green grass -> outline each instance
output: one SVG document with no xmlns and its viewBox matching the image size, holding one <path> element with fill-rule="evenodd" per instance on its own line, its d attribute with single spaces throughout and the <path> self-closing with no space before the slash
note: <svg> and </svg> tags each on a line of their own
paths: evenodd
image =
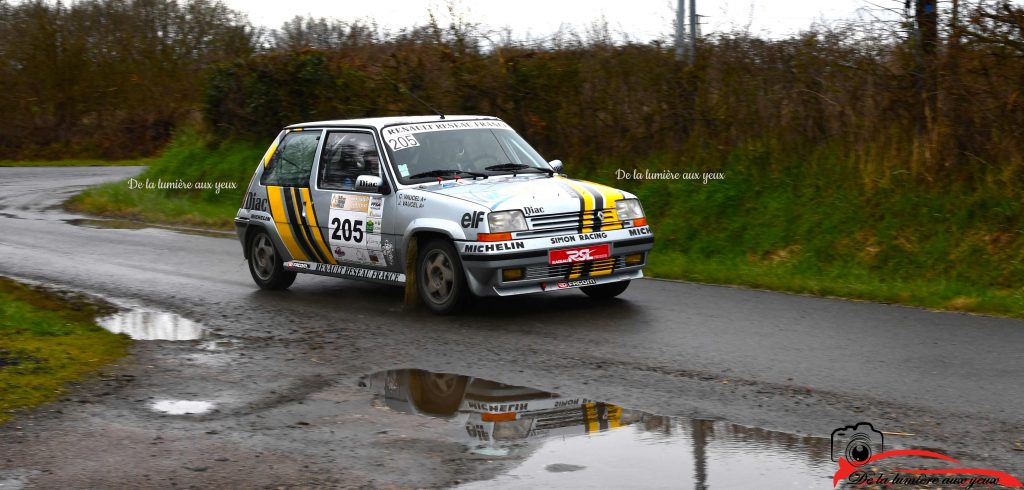
<svg viewBox="0 0 1024 490">
<path fill-rule="evenodd" d="M 148 222 L 226 230 L 233 230 L 233 220 L 251 176 L 269 144 L 232 141 L 215 144 L 196 134 L 190 133 L 178 137 L 162 155 L 152 160 L 148 169 L 135 180 L 139 182 L 175 181 L 179 179 L 185 182 L 233 183 L 236 189 L 222 189 L 219 193 L 214 189 L 190 190 L 168 189 L 130 189 L 127 181 L 108 184 L 91 189 L 72 198 L 66 205 L 69 210 L 91 214 Z"/>
<path fill-rule="evenodd" d="M 141 166 L 150 165 L 154 159 L 148 158 L 143 159 L 121 160 L 72 159 L 60 160 L 0 160 L 0 167 L 69 167 L 92 166 Z"/>
<path fill-rule="evenodd" d="M 893 173 L 883 180 L 869 179 L 843 151 L 825 147 L 798 157 L 767 145 L 742 147 L 723 158 L 701 158 L 698 152 L 683 165 L 678 158 L 656 157 L 620 162 L 568 162 L 568 174 L 631 190 L 640 196 L 657 238 L 647 271 L 651 276 L 723 284 L 733 284 L 778 290 L 1020 317 L 1024 317 L 1024 224 L 1020 192 L 1003 185 L 981 181 L 970 185 L 916 180 L 904 173 Z M 72 210 L 151 222 L 229 229 L 247 183 L 266 145 L 234 141 L 215 145 L 194 134 L 179 137 L 166 153 L 154 161 L 141 178 L 236 181 L 239 189 L 215 194 L 211 191 L 131 191 L 124 182 L 91 189 L 70 201 Z M 723 171 L 726 177 L 719 181 L 616 181 L 616 169 L 632 170 Z"/>
<path fill-rule="evenodd" d="M 583 173 L 595 179 L 630 190 L 641 198 L 657 241 L 647 271 L 651 276 L 723 284 L 735 284 L 784 291 L 914 305 L 925 307 L 1024 317 L 1024 253 L 1022 201 L 1016 191 L 994 184 L 958 185 L 921 182 L 897 175 L 888 182 L 865 186 L 858 173 L 836 153 L 823 151 L 797 162 L 774 158 L 770 165 L 752 165 L 749 159 L 736 157 L 703 167 L 725 172 L 725 180 L 707 183 L 688 181 L 615 181 L 614 166 L 600 164 Z M 654 159 L 647 168 L 660 169 L 669 164 Z"/>
<path fill-rule="evenodd" d="M 66 384 L 124 356 L 130 341 L 126 336 L 109 333 L 94 323 L 94 316 L 100 312 L 97 306 L 72 298 L 64 298 L 29 288 L 0 276 L 0 422 L 9 419 L 12 413 L 50 401 L 59 396 Z"/>
</svg>

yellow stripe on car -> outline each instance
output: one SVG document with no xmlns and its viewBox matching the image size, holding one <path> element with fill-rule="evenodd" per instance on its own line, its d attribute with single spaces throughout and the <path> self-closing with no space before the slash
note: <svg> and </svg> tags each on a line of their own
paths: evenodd
<svg viewBox="0 0 1024 490">
<path fill-rule="evenodd" d="M 611 209 L 612 215 L 611 223 L 602 226 L 602 230 L 614 230 L 622 228 L 621 220 L 618 217 L 615 203 L 624 197 L 621 191 L 617 189 L 593 182 L 587 181 L 580 181 L 588 186 L 586 187 L 594 192 L 598 192 L 603 196 L 605 209 Z"/>
<path fill-rule="evenodd" d="M 564 183 L 565 183 L 582 196 L 584 204 L 582 211 L 584 216 L 583 223 L 584 223 L 581 232 L 585 233 L 593 231 L 592 220 L 585 219 L 588 215 L 592 216 L 595 204 L 594 194 L 592 193 L 582 185 L 569 179 L 562 179 Z M 591 226 L 585 225 L 589 222 Z"/>
<path fill-rule="evenodd" d="M 294 220 L 291 220 L 292 230 L 301 248 L 314 260 L 318 262 L 324 262 L 325 260 L 321 255 L 321 251 L 317 250 L 311 241 L 312 239 L 308 228 L 304 226 L 303 221 L 302 210 L 300 202 L 300 195 L 297 188 L 289 188 L 291 195 L 291 208 L 294 215 Z"/>
<path fill-rule="evenodd" d="M 268 166 L 270 161 L 275 153 L 277 149 L 278 145 L 278 141 L 275 141 L 268 150 L 264 157 L 263 161 L 264 167 Z"/>
<path fill-rule="evenodd" d="M 306 217 L 309 227 L 310 234 L 314 237 L 314 246 L 318 247 L 323 252 L 324 256 L 329 263 L 333 264 L 337 263 L 325 241 L 320 228 L 316 219 L 315 211 L 312 205 L 312 200 L 310 196 L 310 192 L 308 188 L 302 188 L 302 198 L 305 203 L 306 213 Z"/>
<path fill-rule="evenodd" d="M 275 226 L 284 244 L 292 258 L 298 260 L 308 260 L 307 256 L 304 254 L 295 239 L 287 222 L 287 214 L 284 205 L 282 192 L 282 188 L 278 186 L 267 186 L 267 193 Z"/>
</svg>

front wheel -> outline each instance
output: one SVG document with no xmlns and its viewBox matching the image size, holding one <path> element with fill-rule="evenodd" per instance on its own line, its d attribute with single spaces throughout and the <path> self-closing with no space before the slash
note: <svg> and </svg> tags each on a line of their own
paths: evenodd
<svg viewBox="0 0 1024 490">
<path fill-rule="evenodd" d="M 252 276 L 257 285 L 262 289 L 277 290 L 288 288 L 294 281 L 297 273 L 284 270 L 281 258 L 267 232 L 261 230 L 254 233 L 249 242 L 248 264 Z"/>
<path fill-rule="evenodd" d="M 629 285 L 630 281 L 628 280 L 622 281 L 581 287 L 581 290 L 587 295 L 593 298 L 600 299 L 609 299 L 617 296 L 626 290 Z"/>
<path fill-rule="evenodd" d="M 432 239 L 423 247 L 419 249 L 416 272 L 417 289 L 424 304 L 436 314 L 450 314 L 455 312 L 460 308 L 468 293 L 468 287 L 461 262 L 453 246 L 447 240 L 437 239 Z"/>
</svg>

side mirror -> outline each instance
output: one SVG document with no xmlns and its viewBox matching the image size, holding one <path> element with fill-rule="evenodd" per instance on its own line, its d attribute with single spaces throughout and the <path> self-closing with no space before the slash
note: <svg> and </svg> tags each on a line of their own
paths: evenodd
<svg viewBox="0 0 1024 490">
<path fill-rule="evenodd" d="M 551 167 L 556 173 L 560 174 L 564 174 L 564 166 L 562 161 L 556 159 L 548 162 Z"/>
<path fill-rule="evenodd" d="M 380 192 L 383 181 L 379 176 L 369 175 L 361 175 L 357 177 L 355 185 L 355 190 L 359 192 L 371 192 L 375 193 Z"/>
</svg>

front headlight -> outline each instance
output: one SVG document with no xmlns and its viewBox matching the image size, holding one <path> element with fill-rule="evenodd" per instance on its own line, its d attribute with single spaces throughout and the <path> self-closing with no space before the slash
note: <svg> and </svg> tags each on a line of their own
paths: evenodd
<svg viewBox="0 0 1024 490">
<path fill-rule="evenodd" d="M 508 211 L 493 212 L 488 215 L 488 225 L 490 233 L 508 233 L 526 230 L 527 226 L 523 213 L 518 210 L 512 210 Z"/>
<path fill-rule="evenodd" d="M 642 218 L 644 215 L 641 205 L 638 199 L 623 199 L 616 202 L 616 209 L 619 220 L 626 220 Z"/>
</svg>

